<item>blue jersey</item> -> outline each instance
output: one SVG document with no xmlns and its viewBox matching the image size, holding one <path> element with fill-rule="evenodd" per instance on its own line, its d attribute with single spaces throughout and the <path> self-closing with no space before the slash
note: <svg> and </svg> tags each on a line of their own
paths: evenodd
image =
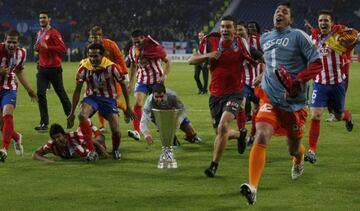
<svg viewBox="0 0 360 211">
<path fill-rule="evenodd" d="M 266 66 L 264 75 L 261 84 L 262 88 L 268 96 L 272 104 L 273 105 L 283 110 L 292 112 L 297 111 L 306 106 L 307 100 L 307 91 L 308 84 L 306 83 L 304 87 L 304 91 L 295 98 L 288 97 L 284 88 L 277 78 L 275 74 L 274 70 L 282 66 L 291 74 L 292 79 L 295 79 L 297 74 L 308 66 L 308 64 L 313 62 L 320 57 L 315 45 L 307 34 L 300 30 L 288 27 L 280 31 L 275 29 L 262 35 L 260 41 L 264 54 L 264 58 Z"/>
</svg>

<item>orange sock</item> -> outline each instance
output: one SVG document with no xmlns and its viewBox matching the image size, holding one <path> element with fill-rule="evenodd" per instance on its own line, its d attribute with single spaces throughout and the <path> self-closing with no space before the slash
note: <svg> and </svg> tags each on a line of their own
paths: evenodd
<svg viewBox="0 0 360 211">
<path fill-rule="evenodd" d="M 299 151 L 298 155 L 294 156 L 293 159 L 294 164 L 300 164 L 303 159 L 305 151 L 305 148 L 303 144 L 300 144 Z"/>
<path fill-rule="evenodd" d="M 99 121 L 101 125 L 102 128 L 106 128 L 106 122 L 104 117 L 98 112 Z"/>
<path fill-rule="evenodd" d="M 253 186 L 257 189 L 262 172 L 265 166 L 266 156 L 266 145 L 262 144 L 254 144 L 252 148 L 250 153 L 249 164 L 249 184 Z"/>
</svg>

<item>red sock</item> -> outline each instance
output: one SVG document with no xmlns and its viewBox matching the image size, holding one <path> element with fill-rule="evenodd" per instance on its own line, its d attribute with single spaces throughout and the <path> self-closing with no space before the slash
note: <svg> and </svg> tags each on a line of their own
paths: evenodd
<svg viewBox="0 0 360 211">
<path fill-rule="evenodd" d="M 14 139 L 17 143 L 20 137 L 19 133 L 14 130 L 12 138 L 13 139 Z"/>
<path fill-rule="evenodd" d="M 95 151 L 95 148 L 92 142 L 92 131 L 91 126 L 89 121 L 82 121 L 84 122 L 80 122 L 80 127 L 82 134 L 83 132 L 85 142 L 86 142 L 87 149 L 90 151 Z"/>
<path fill-rule="evenodd" d="M 343 115 L 343 116 L 342 120 L 347 121 L 351 120 L 350 119 L 350 112 L 348 110 L 344 110 Z"/>
<path fill-rule="evenodd" d="M 320 120 L 311 119 L 311 124 L 309 132 L 309 137 L 308 141 L 309 147 L 313 152 L 316 152 L 317 144 L 320 132 Z"/>
<path fill-rule="evenodd" d="M 238 129 L 240 129 L 245 128 L 246 120 L 246 115 L 244 109 L 243 111 L 239 111 L 239 112 L 236 119 L 237 119 L 237 123 Z"/>
<path fill-rule="evenodd" d="M 249 135 L 254 136 L 255 136 L 256 132 L 256 120 L 255 122 L 257 112 L 253 112 L 252 117 L 252 121 L 251 134 Z"/>
<path fill-rule="evenodd" d="M 112 150 L 114 151 L 119 149 L 120 141 L 120 135 L 116 134 L 112 134 Z"/>
<path fill-rule="evenodd" d="M 137 106 L 135 105 L 133 110 L 134 110 L 135 113 L 137 117 L 137 119 L 133 121 L 133 125 L 135 130 L 138 131 L 140 131 L 140 122 L 142 114 L 142 106 Z"/>
<path fill-rule="evenodd" d="M 4 116 L 3 115 L 2 122 L 3 120 L 2 137 L 3 141 L 2 146 L 2 148 L 6 148 L 4 149 L 8 150 L 11 139 L 14 133 L 14 129 L 13 116 L 9 114 L 8 114 Z"/>
</svg>

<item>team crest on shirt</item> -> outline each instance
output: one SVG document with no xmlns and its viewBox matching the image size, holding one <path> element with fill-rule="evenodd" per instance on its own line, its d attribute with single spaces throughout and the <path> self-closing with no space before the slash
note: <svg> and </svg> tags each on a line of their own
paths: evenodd
<svg viewBox="0 0 360 211">
<path fill-rule="evenodd" d="M 106 72 L 104 72 L 99 74 L 98 73 L 94 73 L 92 76 L 92 86 L 95 87 L 100 90 L 104 90 L 106 87 L 106 83 L 107 79 L 109 79 L 108 73 L 107 75 Z"/>
<path fill-rule="evenodd" d="M 328 55 L 330 51 L 328 47 L 327 46 L 323 46 L 325 47 L 321 47 L 319 50 L 319 54 L 320 52 L 321 56 L 327 56 Z"/>
</svg>

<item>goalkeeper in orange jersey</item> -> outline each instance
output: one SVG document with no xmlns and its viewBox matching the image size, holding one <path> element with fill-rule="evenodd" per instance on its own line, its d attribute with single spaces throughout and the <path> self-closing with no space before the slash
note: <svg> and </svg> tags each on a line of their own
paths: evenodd
<svg viewBox="0 0 360 211">
<path fill-rule="evenodd" d="M 105 38 L 103 38 L 103 35 L 102 28 L 98 26 L 94 26 L 90 31 L 89 34 L 89 42 L 92 43 L 98 43 L 103 45 L 106 51 L 105 53 L 105 57 L 106 57 L 113 62 L 119 66 L 122 73 L 127 74 L 128 72 L 124 58 L 120 50 L 115 42 L 109 39 Z M 124 112 L 126 109 L 126 104 L 120 101 L 120 97 L 122 96 L 122 91 L 121 86 L 117 83 L 116 82 L 117 102 L 117 107 L 123 110 Z M 104 131 L 106 128 L 106 122 L 103 116 L 99 113 L 98 112 L 99 120 L 99 121 L 101 125 L 100 130 Z M 129 83 L 127 83 L 128 87 Z"/>
</svg>

